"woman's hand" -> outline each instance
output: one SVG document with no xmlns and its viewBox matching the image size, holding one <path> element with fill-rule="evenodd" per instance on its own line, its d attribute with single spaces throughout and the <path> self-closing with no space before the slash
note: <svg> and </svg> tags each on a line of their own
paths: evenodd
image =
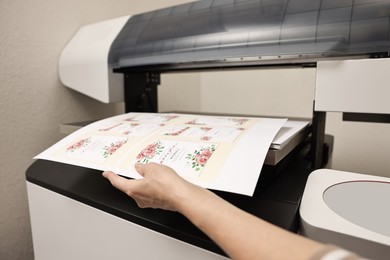
<svg viewBox="0 0 390 260">
<path fill-rule="evenodd" d="M 172 169 L 170 167 L 155 163 L 142 164 L 138 163 L 134 167 L 143 178 L 136 180 L 130 180 L 122 177 L 112 172 L 108 171 L 103 172 L 103 176 L 109 180 L 113 186 L 122 191 L 135 200 L 139 207 L 144 208 L 150 207 L 153 208 L 157 208 L 174 211 L 178 211 L 176 203 L 179 197 L 185 193 L 188 187 L 193 185 L 183 179 Z"/>
<path fill-rule="evenodd" d="M 130 180 L 119 176 L 109 171 L 103 172 L 103 176 L 111 182 L 113 186 L 124 192 L 135 200 L 139 207 L 159 208 L 179 212 L 186 217 L 220 246 L 232 259 L 307 259 L 322 248 L 321 244 L 299 236 L 277 227 L 243 211 L 205 189 L 190 183 L 182 178 L 172 169 L 164 165 L 153 163 L 146 164 L 136 164 L 135 168 L 144 178 L 137 180 Z"/>
</svg>

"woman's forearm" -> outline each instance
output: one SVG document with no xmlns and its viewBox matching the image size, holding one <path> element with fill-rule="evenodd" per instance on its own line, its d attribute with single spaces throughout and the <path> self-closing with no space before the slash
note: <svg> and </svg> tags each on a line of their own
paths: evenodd
<svg viewBox="0 0 390 260">
<path fill-rule="evenodd" d="M 264 221 L 239 209 L 210 191 L 190 183 L 179 177 L 175 171 L 168 167 L 153 163 L 142 165 L 137 163 L 134 168 L 145 178 L 137 180 L 128 180 L 111 172 L 104 172 L 103 176 L 109 179 L 113 186 L 121 190 L 134 199 L 140 207 L 161 208 L 180 212 L 221 247 L 228 255 L 234 259 L 307 259 L 323 246 L 318 243 L 291 233 Z"/>
<path fill-rule="evenodd" d="M 209 191 L 194 185 L 186 187 L 186 191 L 177 197 L 176 204 L 177 209 L 220 246 L 228 255 L 234 259 L 307 259 L 323 246 L 318 243 L 289 232 L 253 216 L 237 208 Z"/>
</svg>

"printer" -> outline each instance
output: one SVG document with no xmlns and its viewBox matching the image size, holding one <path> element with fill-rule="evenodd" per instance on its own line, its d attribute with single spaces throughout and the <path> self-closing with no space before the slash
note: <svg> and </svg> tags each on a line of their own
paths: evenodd
<svg viewBox="0 0 390 260">
<path fill-rule="evenodd" d="M 314 170 L 324 168 L 330 159 L 333 141 L 332 137 L 325 135 L 326 111 L 342 111 L 344 120 L 390 122 L 390 104 L 387 99 L 390 94 L 388 70 L 390 66 L 390 1 L 314 0 L 203 0 L 135 15 L 131 15 L 83 26 L 65 47 L 59 59 L 59 75 L 64 85 L 105 103 L 124 102 L 126 112 L 157 112 L 157 91 L 161 74 L 166 72 L 276 68 L 297 66 L 317 68 L 316 91 L 311 128 L 308 137 L 275 166 L 264 165 L 253 197 L 217 191 L 213 191 L 238 207 L 285 229 L 295 232 L 299 230 L 299 208 L 309 174 Z M 180 214 L 156 209 L 140 209 L 134 201 L 112 187 L 96 170 L 38 159 L 27 170 L 26 175 L 34 248 L 36 259 L 130 259 L 225 259 L 226 255 L 218 246 Z"/>
</svg>

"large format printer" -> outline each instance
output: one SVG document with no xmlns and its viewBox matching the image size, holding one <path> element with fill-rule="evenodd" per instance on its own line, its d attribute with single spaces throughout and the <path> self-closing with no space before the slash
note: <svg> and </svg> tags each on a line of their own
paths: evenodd
<svg viewBox="0 0 390 260">
<path fill-rule="evenodd" d="M 328 161 L 332 145 L 332 138 L 325 136 L 325 123 L 326 111 L 341 111 L 345 120 L 380 122 L 390 122 L 390 105 L 387 101 L 390 89 L 386 84 L 389 80 L 387 71 L 390 66 L 390 1 L 314 0 L 204 0 L 131 16 L 127 16 L 82 27 L 64 49 L 59 62 L 60 78 L 64 85 L 103 102 L 124 102 L 126 112 L 157 112 L 157 88 L 160 83 L 160 74 L 165 72 L 245 69 L 260 69 L 264 67 L 306 66 L 317 68 L 316 94 L 310 136 L 275 166 L 264 166 L 253 197 L 214 191 L 220 196 L 246 211 L 292 232 L 298 232 L 299 208 L 308 175 L 314 170 L 324 167 Z M 29 168 L 26 173 L 34 248 L 36 259 L 155 259 L 218 259 L 226 257 L 220 248 L 182 216 L 176 213 L 152 209 L 141 209 L 129 198 L 115 189 L 96 170 L 37 159 Z"/>
</svg>

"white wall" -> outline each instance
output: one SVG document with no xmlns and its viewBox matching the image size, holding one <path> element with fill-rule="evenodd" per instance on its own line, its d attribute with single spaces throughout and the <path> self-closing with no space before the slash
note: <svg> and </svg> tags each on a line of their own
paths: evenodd
<svg viewBox="0 0 390 260">
<path fill-rule="evenodd" d="M 247 114 L 277 116 L 300 117 L 311 118 L 312 114 L 313 100 L 314 93 L 313 84 L 315 77 L 312 69 L 304 69 L 300 68 L 288 69 L 284 68 L 278 70 L 265 68 L 265 69 L 256 70 L 217 72 L 202 73 L 202 93 L 201 97 L 203 110 L 210 110 L 214 112 L 226 113 Z"/>
<path fill-rule="evenodd" d="M 58 127 L 60 123 L 81 121 L 99 118 L 115 114 L 123 111 L 123 105 L 105 105 L 66 88 L 61 84 L 58 78 L 57 64 L 59 55 L 63 48 L 80 26 L 108 19 L 186 2 L 190 0 L 151 0 L 145 1 L 123 0 L 72 0 L 62 1 L 58 0 L 50 1 L 45 0 L 23 1 L 0 0 L 0 120 L 1 124 L 0 137 L 0 259 L 33 259 L 31 235 L 29 220 L 25 180 L 25 171 L 32 162 L 34 156 L 61 138 Z"/>
<path fill-rule="evenodd" d="M 161 75 L 161 82 L 162 84 L 158 86 L 158 110 L 161 112 L 197 112 L 201 111 L 201 104 L 202 100 L 200 88 L 201 84 L 201 73 L 174 73 L 172 74 L 168 73 Z"/>
<path fill-rule="evenodd" d="M 390 177 L 390 124 L 376 123 L 344 122 L 340 113 L 327 113 L 327 121 L 326 132 L 335 136 L 335 147 L 333 155 L 333 164 L 332 168 L 336 169 L 381 176 Z"/>
</svg>

